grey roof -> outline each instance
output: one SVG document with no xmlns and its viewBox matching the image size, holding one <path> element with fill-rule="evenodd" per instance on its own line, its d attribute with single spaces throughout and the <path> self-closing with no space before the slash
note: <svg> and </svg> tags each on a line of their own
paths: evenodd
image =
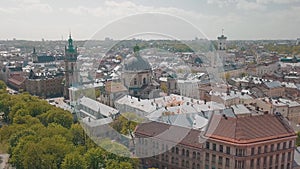
<svg viewBox="0 0 300 169">
<path fill-rule="evenodd" d="M 118 113 L 119 111 L 113 108 L 103 104 L 99 102 L 94 100 L 87 97 L 82 97 L 80 100 L 80 105 L 82 105 L 91 109 L 95 112 L 98 112 L 107 117 L 111 116 L 109 115 L 114 115 Z"/>
<path fill-rule="evenodd" d="M 269 88 L 274 88 L 281 87 L 281 83 L 278 81 L 274 81 L 270 82 L 265 82 L 265 85 Z"/>
<path fill-rule="evenodd" d="M 148 61 L 147 61 L 143 58 L 142 57 L 139 53 L 135 53 L 135 54 L 124 61 L 124 69 L 130 71 L 135 71 L 146 70 L 150 70 L 151 68 L 151 66 Z"/>
</svg>

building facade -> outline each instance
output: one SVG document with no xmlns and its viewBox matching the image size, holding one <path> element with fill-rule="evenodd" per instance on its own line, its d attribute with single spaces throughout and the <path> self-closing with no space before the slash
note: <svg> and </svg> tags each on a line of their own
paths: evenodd
<svg viewBox="0 0 300 169">
<path fill-rule="evenodd" d="M 151 122 L 139 125 L 135 130 L 137 156 L 141 157 L 141 163 L 142 167 L 147 168 L 153 167 L 161 169 L 253 169 L 271 168 L 278 169 L 292 169 L 294 158 L 294 153 L 296 137 L 295 133 L 282 116 L 268 114 L 266 115 L 236 117 L 227 117 L 223 115 L 213 115 L 209 123 L 206 131 L 185 128 L 157 122 Z M 164 138 L 165 131 L 173 133 Z"/>
</svg>

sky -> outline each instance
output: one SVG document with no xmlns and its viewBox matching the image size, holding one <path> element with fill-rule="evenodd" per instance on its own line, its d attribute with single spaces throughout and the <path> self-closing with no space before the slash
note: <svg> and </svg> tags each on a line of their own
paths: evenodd
<svg viewBox="0 0 300 169">
<path fill-rule="evenodd" d="M 215 40 L 222 32 L 222 28 L 229 40 L 296 39 L 300 37 L 300 0 L 55 0 L 1 0 L 0 5 L 0 40 L 10 39 L 41 40 L 42 38 L 46 40 L 55 40 L 66 39 L 70 31 L 75 40 L 87 40 L 93 38 L 97 34 L 106 30 L 107 34 L 103 33 L 103 37 L 106 36 L 116 39 L 123 39 L 133 32 L 142 31 L 155 32 L 165 34 L 169 31 L 179 33 L 183 39 L 191 39 L 196 36 L 201 38 L 204 37 L 211 40 Z M 190 27 L 194 27 L 202 33 L 186 33 L 192 30 L 190 30 L 177 24 L 172 25 L 172 18 Z M 135 30 L 143 26 L 147 26 L 148 30 Z M 159 14 L 152 17 L 143 13 L 150 13 Z M 127 23 L 131 21 L 131 24 L 125 24 L 121 22 L 127 19 Z M 166 29 L 161 32 L 157 27 Z M 137 15 L 142 17 L 132 17 Z"/>
</svg>

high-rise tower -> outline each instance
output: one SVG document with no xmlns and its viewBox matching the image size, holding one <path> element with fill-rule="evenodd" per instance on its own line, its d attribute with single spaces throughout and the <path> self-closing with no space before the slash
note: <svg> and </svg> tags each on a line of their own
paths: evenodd
<svg viewBox="0 0 300 169">
<path fill-rule="evenodd" d="M 65 71 L 64 80 L 65 78 L 64 87 L 64 97 L 65 99 L 69 99 L 69 87 L 70 87 L 75 84 L 78 83 L 78 74 L 76 62 L 78 56 L 77 47 L 74 47 L 72 38 L 70 33 L 68 41 L 68 46 L 65 46 L 65 55 L 64 59 L 65 67 Z"/>
</svg>

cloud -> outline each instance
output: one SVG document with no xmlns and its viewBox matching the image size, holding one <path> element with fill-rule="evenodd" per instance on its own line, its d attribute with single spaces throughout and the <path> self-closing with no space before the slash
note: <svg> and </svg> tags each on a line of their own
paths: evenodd
<svg viewBox="0 0 300 169">
<path fill-rule="evenodd" d="M 217 6 L 222 8 L 223 7 L 227 7 L 235 4 L 239 1 L 237 0 L 207 0 L 207 3 L 210 4 L 216 4 Z"/>
<path fill-rule="evenodd" d="M 11 1 L 15 3 L 14 7 L 0 7 L 0 14 L 15 14 L 25 12 L 32 12 L 37 13 L 35 12 L 42 13 L 49 13 L 53 12 L 53 8 L 49 4 L 40 2 L 40 0 L 13 0 L 15 1 Z"/>
<path fill-rule="evenodd" d="M 262 4 L 268 4 L 272 3 L 277 4 L 289 4 L 293 3 L 300 2 L 300 0 L 256 0 L 257 3 Z"/>
<path fill-rule="evenodd" d="M 221 8 L 228 7 L 235 8 L 243 10 L 261 10 L 265 9 L 264 3 L 257 3 L 256 1 L 242 0 L 207 0 L 207 3 L 210 4 L 214 4 Z M 270 0 L 261 0 L 264 1 L 272 1 Z M 277 0 L 279 1 L 281 0 Z"/>
<path fill-rule="evenodd" d="M 239 9 L 248 10 L 262 10 L 267 8 L 264 6 L 264 5 L 256 3 L 257 2 L 252 2 L 245 0 L 239 0 L 237 4 L 236 3 L 236 7 Z"/>
</svg>

